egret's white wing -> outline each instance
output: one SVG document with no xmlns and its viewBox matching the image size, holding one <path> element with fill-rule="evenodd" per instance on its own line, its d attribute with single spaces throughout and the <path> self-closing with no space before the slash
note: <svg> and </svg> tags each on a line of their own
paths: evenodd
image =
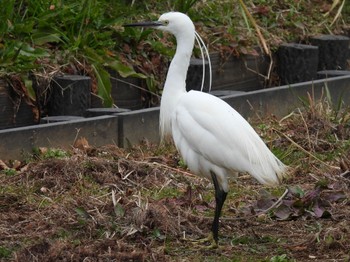
<svg viewBox="0 0 350 262">
<path fill-rule="evenodd" d="M 233 171 L 248 172 L 263 184 L 271 184 L 278 183 L 278 177 L 284 170 L 284 166 L 271 152 L 255 131 L 243 117 L 225 102 L 218 98 L 207 94 L 195 91 L 190 91 L 182 96 L 178 103 L 174 112 L 172 124 L 173 136 L 176 145 L 185 161 L 197 171 L 207 172 L 214 165 L 228 171 Z"/>
</svg>

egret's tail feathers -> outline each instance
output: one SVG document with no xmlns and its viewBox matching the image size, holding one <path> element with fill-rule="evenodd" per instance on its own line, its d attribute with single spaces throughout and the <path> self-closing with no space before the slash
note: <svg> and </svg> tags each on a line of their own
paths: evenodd
<svg viewBox="0 0 350 262">
<path fill-rule="evenodd" d="M 264 142 L 252 128 L 245 128 L 251 132 L 246 132 L 247 138 L 243 140 L 245 146 L 243 151 L 246 156 L 246 160 L 243 166 L 244 171 L 246 171 L 261 183 L 267 185 L 275 185 L 280 184 L 287 171 L 287 167 L 274 155 Z"/>
<path fill-rule="evenodd" d="M 249 173 L 261 183 L 267 185 L 277 185 L 281 183 L 284 177 L 286 177 L 288 167 L 284 164 L 270 151 L 268 151 L 268 152 L 260 157 L 258 162 L 253 165 L 252 164 L 252 169 Z"/>
<path fill-rule="evenodd" d="M 276 172 L 276 174 L 280 182 L 287 176 L 288 168 L 288 166 L 287 166 L 283 163 L 277 158 L 276 157 L 276 161 L 279 168 Z"/>
</svg>

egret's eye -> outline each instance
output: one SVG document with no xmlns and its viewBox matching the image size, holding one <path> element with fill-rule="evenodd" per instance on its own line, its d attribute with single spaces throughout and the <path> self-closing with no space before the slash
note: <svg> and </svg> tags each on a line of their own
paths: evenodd
<svg viewBox="0 0 350 262">
<path fill-rule="evenodd" d="M 163 23 L 164 27 L 165 26 L 169 24 L 169 20 L 164 20 Z"/>
</svg>

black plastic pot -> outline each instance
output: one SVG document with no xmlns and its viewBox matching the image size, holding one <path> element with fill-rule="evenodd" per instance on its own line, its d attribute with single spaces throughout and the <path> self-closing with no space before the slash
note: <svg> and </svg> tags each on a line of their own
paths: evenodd
<svg viewBox="0 0 350 262">
<path fill-rule="evenodd" d="M 323 35 L 319 36 L 311 37 L 310 41 L 312 45 L 318 46 L 319 50 L 319 55 L 318 70 L 347 70 L 347 61 L 349 49 L 350 39 L 349 37 L 338 35 Z"/>
<path fill-rule="evenodd" d="M 51 81 L 50 88 L 51 86 L 50 97 L 48 103 L 48 116 L 61 116 L 65 115 L 78 116 L 83 116 L 88 108 L 90 108 L 91 102 L 91 81 L 90 77 L 78 75 L 65 75 L 56 77 Z"/>
<path fill-rule="evenodd" d="M 318 47 L 314 46 L 294 43 L 288 43 L 280 46 L 277 52 L 277 70 L 281 85 L 282 84 L 290 84 L 308 81 L 316 79 L 317 75 L 318 61 Z"/>
<path fill-rule="evenodd" d="M 31 107 L 25 103 L 25 101 L 9 87 L 5 80 L 0 79 L 0 129 L 19 127 L 24 126 L 31 125 L 35 124 L 34 119 L 34 115 Z"/>
<path fill-rule="evenodd" d="M 111 94 L 115 105 L 120 108 L 124 108 L 134 110 L 143 108 L 142 90 L 139 88 L 142 84 L 140 78 L 131 77 L 125 78 L 121 77 L 115 70 L 111 70 L 109 71 L 111 78 L 112 91 Z"/>
</svg>

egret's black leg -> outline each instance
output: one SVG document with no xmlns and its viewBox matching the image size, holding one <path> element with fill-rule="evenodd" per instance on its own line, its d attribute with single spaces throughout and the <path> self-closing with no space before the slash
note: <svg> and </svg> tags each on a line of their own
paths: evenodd
<svg viewBox="0 0 350 262">
<path fill-rule="evenodd" d="M 214 220 L 212 225 L 212 229 L 213 237 L 217 245 L 218 241 L 219 220 L 219 219 L 223 205 L 226 199 L 227 194 L 228 193 L 223 190 L 220 187 L 216 176 L 215 173 L 211 172 L 211 174 L 215 190 L 215 194 L 216 204 Z"/>
</svg>

